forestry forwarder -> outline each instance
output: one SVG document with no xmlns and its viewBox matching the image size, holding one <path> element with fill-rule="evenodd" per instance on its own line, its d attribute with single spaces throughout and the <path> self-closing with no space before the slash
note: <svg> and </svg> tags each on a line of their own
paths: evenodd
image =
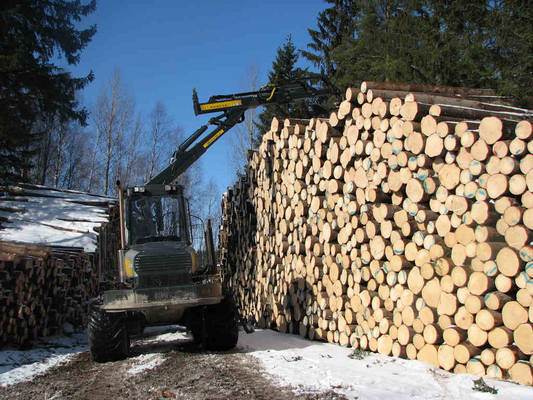
<svg viewBox="0 0 533 400">
<path fill-rule="evenodd" d="M 269 85 L 258 91 L 226 95 L 212 96 L 207 103 L 199 103 L 196 91 L 192 91 L 195 115 L 217 112 L 223 113 L 211 119 L 208 124 L 201 127 L 182 143 L 173 155 L 170 165 L 142 187 L 122 188 L 118 182 L 120 217 L 121 248 L 118 252 L 119 267 L 118 278 L 122 289 L 106 291 L 94 301 L 89 314 L 88 330 L 89 344 L 94 360 L 102 362 L 126 358 L 129 354 L 130 338 L 141 334 L 145 326 L 176 324 L 184 325 L 191 331 L 194 340 L 208 349 L 223 350 L 234 348 L 238 339 L 237 311 L 231 296 L 222 290 L 222 279 L 220 267 L 216 263 L 211 223 L 207 220 L 207 228 L 203 233 L 206 247 L 201 249 L 194 240 L 188 201 L 184 196 L 183 188 L 173 182 L 203 154 L 211 145 L 236 124 L 243 121 L 245 110 L 263 105 L 287 103 L 299 99 L 331 95 L 336 89 L 323 79 L 326 89 L 313 88 L 313 80 L 309 78 L 291 84 L 277 86 Z M 200 138 L 210 125 L 216 126 L 204 138 Z"/>
</svg>

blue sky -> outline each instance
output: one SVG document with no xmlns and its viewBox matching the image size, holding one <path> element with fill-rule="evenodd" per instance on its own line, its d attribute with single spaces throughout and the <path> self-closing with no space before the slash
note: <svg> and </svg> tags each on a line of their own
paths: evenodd
<svg viewBox="0 0 533 400">
<path fill-rule="evenodd" d="M 259 69 L 260 83 L 266 83 L 267 74 L 270 69 L 278 48 L 290 33 L 297 48 L 305 48 L 310 39 L 306 28 L 316 28 L 316 20 L 319 12 L 329 5 L 322 0 L 269 1 L 261 0 L 196 1 L 148 0 L 99 0 L 96 12 L 84 19 L 82 26 L 95 23 L 98 30 L 92 41 L 83 52 L 80 63 L 74 67 L 68 67 L 77 77 L 93 71 L 96 79 L 82 92 L 83 103 L 88 107 L 95 102 L 102 85 L 109 79 L 114 69 L 118 68 L 125 84 L 136 98 L 137 109 L 147 115 L 158 101 L 163 102 L 174 122 L 184 128 L 186 137 L 214 115 L 195 117 L 191 97 L 193 88 L 197 88 L 200 101 L 206 101 L 210 95 L 240 92 L 248 89 L 245 85 L 246 70 L 254 63 Z M 234 172 L 229 163 L 230 144 L 227 136 L 232 135 L 231 131 L 211 147 L 201 159 L 204 180 L 214 179 L 221 191 L 233 183 Z M 306 61 L 301 59 L 301 66 L 307 66 Z"/>
</svg>

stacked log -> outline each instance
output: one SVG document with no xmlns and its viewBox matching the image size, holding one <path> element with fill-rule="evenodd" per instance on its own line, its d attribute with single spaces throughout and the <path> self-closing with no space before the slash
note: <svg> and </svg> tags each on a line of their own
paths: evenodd
<svg viewBox="0 0 533 400">
<path fill-rule="evenodd" d="M 8 344 L 12 345 L 27 346 L 36 338 L 58 332 L 66 322 L 76 327 L 86 326 L 87 306 L 89 299 L 96 295 L 98 281 L 96 272 L 93 266 L 93 256 L 84 252 L 83 249 L 70 248 L 48 247 L 35 245 L 0 242 L 0 347 Z"/>
<path fill-rule="evenodd" d="M 226 267 L 226 283 L 235 295 L 241 315 L 260 326 L 362 349 L 424 361 L 449 371 L 510 379 L 532 385 L 533 253 L 531 230 L 533 223 L 533 156 L 531 111 L 479 100 L 492 94 L 483 90 L 420 86 L 405 87 L 365 81 L 357 88 L 347 88 L 345 99 L 329 119 L 273 120 L 257 151 L 252 154 L 244 176 L 222 201 L 223 218 L 220 236 L 221 260 Z"/>
</svg>

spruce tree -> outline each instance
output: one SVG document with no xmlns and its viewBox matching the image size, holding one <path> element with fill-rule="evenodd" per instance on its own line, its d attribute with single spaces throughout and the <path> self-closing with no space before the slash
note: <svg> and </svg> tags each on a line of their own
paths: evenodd
<svg viewBox="0 0 533 400">
<path fill-rule="evenodd" d="M 512 95 L 518 105 L 533 109 L 533 8 L 529 2 L 521 0 L 504 0 L 491 2 L 488 17 L 489 23 L 493 30 L 492 51 L 493 61 L 496 65 L 497 74 L 502 78 L 498 80 L 497 86 L 503 94 Z"/>
<path fill-rule="evenodd" d="M 424 77 L 427 83 L 442 85 L 477 87 L 493 87 L 495 83 L 494 64 L 491 60 L 490 49 L 490 41 L 494 38 L 487 20 L 489 5 L 489 0 L 467 0 L 446 1 L 433 0 L 421 2 L 412 12 L 417 14 L 418 28 L 414 33 L 420 38 L 413 62 Z"/>
<path fill-rule="evenodd" d="M 333 6 L 318 14 L 318 30 L 308 30 L 314 42 L 308 45 L 312 52 L 301 51 L 305 57 L 327 73 L 333 83 L 341 89 L 362 80 L 423 83 L 441 85 L 494 88 L 507 95 L 512 95 L 518 105 L 533 107 L 533 9 L 527 2 L 516 0 L 378 0 L 353 1 L 325 0 Z"/>
<path fill-rule="evenodd" d="M 272 68 L 268 75 L 269 83 L 275 85 L 290 84 L 307 76 L 308 71 L 295 66 L 299 58 L 296 48 L 293 43 L 290 34 L 284 44 L 278 48 L 276 59 L 273 61 Z M 300 100 L 289 104 L 274 104 L 265 106 L 263 112 L 258 115 L 259 122 L 256 125 L 261 135 L 270 129 L 271 121 L 274 116 L 280 119 L 284 119 L 290 116 L 294 118 L 308 118 L 310 114 L 307 100 Z M 257 142 L 262 138 L 258 137 Z"/>
<path fill-rule="evenodd" d="M 73 65 L 78 63 L 81 51 L 89 42 L 96 31 L 95 25 L 85 29 L 77 29 L 74 24 L 95 10 L 96 2 L 92 0 L 85 4 L 78 0 L 6 0 L 0 4 L 0 149 L 0 183 L 7 183 L 27 178 L 23 175 L 30 169 L 29 160 L 35 149 L 35 144 L 39 137 L 38 122 L 54 119 L 59 122 L 74 121 L 85 123 L 87 112 L 79 106 L 75 93 L 93 79 L 92 72 L 85 77 L 77 78 L 52 63 L 53 58 L 64 57 L 68 64 Z"/>
<path fill-rule="evenodd" d="M 318 29 L 307 29 L 312 41 L 307 46 L 311 51 L 301 50 L 301 54 L 310 61 L 322 72 L 331 79 L 334 75 L 336 70 L 336 65 L 332 57 L 332 51 L 343 43 L 347 38 L 352 38 L 355 32 L 356 20 L 359 13 L 359 5 L 360 1 L 354 0 L 325 0 L 325 2 L 331 4 L 332 6 L 319 13 L 317 21 Z"/>
<path fill-rule="evenodd" d="M 445 0 L 369 0 L 361 3 L 360 13 L 355 22 L 355 35 L 333 50 L 332 58 L 337 67 L 334 78 L 335 83 L 340 86 L 344 86 L 355 80 L 369 80 L 477 87 L 490 87 L 495 85 L 496 75 L 490 53 L 490 44 L 494 37 L 487 20 L 489 5 L 488 0 Z"/>
<path fill-rule="evenodd" d="M 393 81 L 404 81 L 417 82 L 411 67 L 413 59 L 413 51 L 416 51 L 418 35 L 414 33 L 419 27 L 415 24 L 416 20 L 407 2 L 399 0 L 370 0 L 361 3 L 359 13 L 354 21 L 355 32 L 354 36 L 346 39 L 338 46 L 333 49 L 331 57 L 337 68 L 332 78 L 338 86 L 343 87 L 360 80 Z"/>
</svg>

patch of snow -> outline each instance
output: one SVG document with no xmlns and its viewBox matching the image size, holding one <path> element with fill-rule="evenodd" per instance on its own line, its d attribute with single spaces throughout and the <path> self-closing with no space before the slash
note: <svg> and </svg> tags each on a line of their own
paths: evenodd
<svg viewBox="0 0 533 400">
<path fill-rule="evenodd" d="M 117 199 L 109 196 L 96 194 L 74 190 L 64 189 L 58 189 L 46 186 L 34 184 L 22 184 L 24 192 L 43 195 L 48 196 L 54 196 L 71 200 L 78 201 L 91 202 L 112 201 Z"/>
<path fill-rule="evenodd" d="M 161 353 L 150 353 L 148 354 L 143 354 L 136 357 L 131 358 L 133 366 L 128 369 L 127 372 L 130 375 L 136 375 L 143 372 L 154 368 L 163 363 L 167 358 Z"/>
<path fill-rule="evenodd" d="M 173 350 L 181 344 L 191 341 L 191 338 L 182 327 L 175 325 L 168 325 L 170 326 L 156 327 L 150 327 L 145 329 L 142 337 L 132 343 L 132 350 L 135 354 L 138 348 L 144 355 L 154 355 L 166 353 Z M 154 367 L 158 365 L 157 363 Z"/>
<path fill-rule="evenodd" d="M 64 335 L 58 335 L 44 338 L 35 343 L 34 348 L 27 350 L 20 350 L 6 349 L 0 351 L 0 388 L 31 380 L 36 376 L 45 374 L 50 368 L 68 363 L 76 355 L 88 349 L 87 331 L 69 334 L 72 328 L 68 323 L 63 328 Z M 154 368 L 164 362 L 166 358 L 164 352 L 174 347 L 176 343 L 190 341 L 190 337 L 182 327 L 175 325 L 159 327 L 152 327 L 145 329 L 144 336 L 133 344 L 140 345 L 144 354 L 129 358 L 127 373 L 132 376 Z"/>
<path fill-rule="evenodd" d="M 238 344 L 239 349 L 259 358 L 267 372 L 284 385 L 295 387 L 298 393 L 324 392 L 333 390 L 351 399 L 379 400 L 392 397 L 396 400 L 419 399 L 503 399 L 516 400 L 533 398 L 533 388 L 512 383 L 487 378 L 483 378 L 488 385 L 498 390 L 497 396 L 472 390 L 473 384 L 479 377 L 466 374 L 453 374 L 419 361 L 384 356 L 376 353 L 369 353 L 362 360 L 349 358 L 354 350 L 331 344 L 307 340 L 295 335 L 283 334 L 269 330 L 257 330 L 252 334 L 241 333 Z"/>
<path fill-rule="evenodd" d="M 76 333 L 70 336 L 53 336 L 42 339 L 33 349 L 27 350 L 12 350 L 8 349 L 0 351 L 0 387 L 4 387 L 24 381 L 32 380 L 35 376 L 44 374 L 49 368 L 66 363 L 77 354 L 88 349 L 87 338 L 87 334 L 83 332 L 81 333 Z"/>
<path fill-rule="evenodd" d="M 52 189 L 42 189 L 36 190 L 24 189 L 24 191 L 36 194 L 54 197 L 14 196 L 15 199 L 24 199 L 24 202 L 13 200 L 2 200 L 2 206 L 16 209 L 20 211 L 15 213 L 0 210 L 0 216 L 7 219 L 2 225 L 0 232 L 0 240 L 35 244 L 74 247 L 82 247 L 88 252 L 95 252 L 97 234 L 94 229 L 109 220 L 105 209 L 100 203 L 114 201 L 109 197 L 90 195 L 85 193 L 70 191 L 59 191 Z M 87 204 L 75 203 L 80 201 Z M 51 226 L 62 228 L 56 229 Z"/>
<path fill-rule="evenodd" d="M 191 338 L 184 328 L 180 326 L 176 325 L 167 325 L 169 326 L 153 327 L 149 327 L 145 329 L 143 333 L 143 338 L 139 341 L 143 344 L 164 343 L 170 343 L 178 341 L 189 341 Z"/>
<path fill-rule="evenodd" d="M 143 347 L 143 351 L 149 351 L 136 357 L 130 358 L 133 365 L 126 371 L 130 375 L 134 375 L 153 369 L 161 364 L 166 360 L 165 351 L 173 347 L 178 342 L 190 341 L 190 338 L 183 328 L 177 325 L 168 325 L 170 326 L 153 327 L 149 327 L 144 330 L 143 337 L 134 343 L 135 346 L 139 345 Z M 155 352 L 149 352 L 152 345 Z"/>
</svg>

